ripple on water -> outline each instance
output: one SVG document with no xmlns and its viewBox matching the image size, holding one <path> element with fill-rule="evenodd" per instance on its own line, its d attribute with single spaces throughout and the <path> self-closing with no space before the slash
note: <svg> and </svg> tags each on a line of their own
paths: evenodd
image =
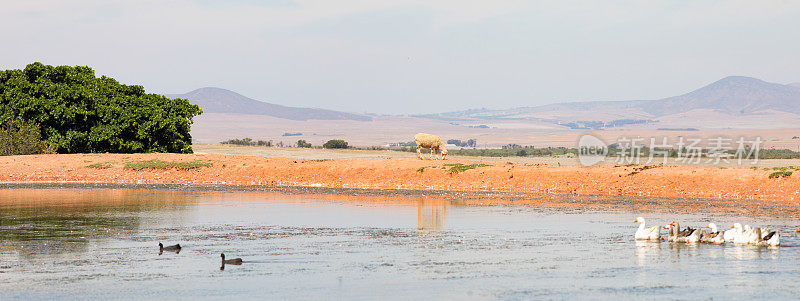
<svg viewBox="0 0 800 301">
<path fill-rule="evenodd" d="M 475 298 L 504 299 L 552 298 L 556 299 L 661 297 L 673 299 L 718 298 L 794 298 L 800 291 L 788 284 L 800 276 L 793 264 L 800 255 L 797 235 L 792 232 L 798 221 L 790 219 L 741 218 L 747 223 L 768 225 L 782 231 L 785 247 L 771 249 L 748 246 L 681 245 L 662 242 L 634 242 L 632 217 L 643 216 L 655 224 L 678 219 L 685 225 L 701 225 L 713 220 L 721 225 L 733 222 L 727 217 L 633 212 L 603 212 L 581 207 L 564 210 L 531 205 L 469 206 L 438 202 L 433 205 L 415 200 L 402 204 L 327 202 L 301 198 L 228 193 L 190 194 L 185 201 L 167 191 L 147 192 L 145 196 L 121 194 L 110 206 L 79 206 L 68 209 L 52 204 L 34 209 L 3 211 L 4 223 L 0 231 L 0 298 L 47 299 L 58 293 L 83 298 L 208 297 L 260 296 L 275 299 L 372 299 L 376 297 L 443 299 Z M 219 269 L 222 251 L 228 256 L 244 258 L 244 265 Z M 158 254 L 158 242 L 182 244 L 182 252 Z"/>
</svg>

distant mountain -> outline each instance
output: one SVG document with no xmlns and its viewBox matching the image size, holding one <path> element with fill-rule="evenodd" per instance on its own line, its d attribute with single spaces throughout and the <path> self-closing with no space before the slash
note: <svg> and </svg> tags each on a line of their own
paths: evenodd
<svg viewBox="0 0 800 301">
<path fill-rule="evenodd" d="M 779 111 L 795 113 L 800 113 L 800 89 L 792 86 L 766 82 L 754 78 L 738 76 L 730 76 L 722 79 L 707 86 L 683 95 L 658 100 L 646 101 L 637 103 L 643 110 L 656 116 L 661 116 L 685 112 L 696 109 L 710 109 L 734 115 L 751 114 L 769 109 Z"/>
<path fill-rule="evenodd" d="M 232 91 L 224 89 L 211 87 L 202 88 L 183 94 L 169 94 L 164 96 L 171 98 L 183 98 L 188 99 L 190 103 L 198 105 L 202 108 L 204 113 L 234 113 L 258 115 L 266 115 L 285 119 L 305 121 L 306 120 L 346 120 L 369 121 L 373 118 L 357 114 L 314 108 L 308 108 L 290 107 L 258 101 L 244 96 Z"/>
<path fill-rule="evenodd" d="M 600 101 L 561 103 L 534 107 L 526 107 L 504 110 L 474 110 L 445 113 L 427 116 L 435 117 L 510 118 L 522 118 L 557 119 L 568 116 L 573 119 L 585 116 L 584 120 L 618 118 L 654 118 L 697 110 L 709 110 L 732 115 L 746 115 L 771 110 L 800 114 L 800 83 L 787 85 L 766 82 L 755 78 L 739 76 L 730 76 L 688 93 L 682 95 L 656 100 L 612 101 Z"/>
</svg>

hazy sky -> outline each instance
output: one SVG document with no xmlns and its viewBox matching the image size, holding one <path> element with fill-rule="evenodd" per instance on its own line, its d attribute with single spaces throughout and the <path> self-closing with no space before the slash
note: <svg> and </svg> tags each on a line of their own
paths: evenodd
<svg viewBox="0 0 800 301">
<path fill-rule="evenodd" d="M 153 93 L 183 93 L 204 86 L 224 87 L 258 100 L 287 105 L 318 107 L 357 112 L 398 113 L 442 112 L 472 108 L 505 108 L 567 101 L 653 99 L 681 94 L 729 75 L 751 76 L 778 83 L 800 82 L 800 1 L 641 1 L 476 1 L 454 0 L 440 1 L 272 0 L 268 1 L 152 0 L 110 1 L 26 1 L 0 0 L 0 69 L 17 69 L 37 60 L 50 65 L 91 65 L 97 72 L 130 84 L 140 84 Z"/>
</svg>

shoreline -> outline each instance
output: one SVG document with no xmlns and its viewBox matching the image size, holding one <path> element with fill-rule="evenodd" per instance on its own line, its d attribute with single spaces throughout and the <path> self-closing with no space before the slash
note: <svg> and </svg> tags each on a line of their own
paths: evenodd
<svg viewBox="0 0 800 301">
<path fill-rule="evenodd" d="M 481 206 L 534 206 L 558 211 L 579 212 L 620 212 L 703 214 L 711 216 L 716 215 L 742 215 L 800 219 L 800 204 L 789 206 L 781 206 L 760 202 L 744 202 L 740 200 L 666 197 L 641 197 L 569 194 L 519 193 L 509 192 L 421 190 L 385 189 L 341 188 L 286 186 L 230 185 L 144 184 L 122 184 L 63 182 L 57 183 L 37 182 L 27 183 L 0 183 L 0 192 L 28 190 L 79 190 L 83 189 L 161 191 L 196 193 L 255 193 L 265 195 L 298 196 L 310 199 L 330 200 L 348 202 L 362 202 L 366 201 L 384 203 L 411 202 L 444 202 L 454 205 Z"/>
<path fill-rule="evenodd" d="M 330 192 L 336 194 L 408 195 L 467 196 L 540 198 L 550 196 L 580 196 L 584 198 L 621 198 L 693 200 L 696 204 L 737 203 L 746 208 L 761 206 L 800 209 L 800 179 L 797 175 L 774 179 L 768 177 L 775 170 L 697 166 L 651 165 L 602 165 L 587 167 L 576 165 L 536 164 L 473 160 L 422 160 L 402 158 L 348 160 L 344 159 L 301 159 L 211 154 L 67 154 L 0 157 L 0 189 L 17 185 L 67 185 L 94 187 L 165 187 L 169 190 L 192 189 L 234 191 L 298 192 L 311 191 L 315 194 Z M 188 169 L 170 168 L 132 170 L 129 165 L 151 160 L 180 163 L 203 162 L 210 164 Z M 453 171 L 453 164 L 460 164 L 461 169 Z"/>
</svg>

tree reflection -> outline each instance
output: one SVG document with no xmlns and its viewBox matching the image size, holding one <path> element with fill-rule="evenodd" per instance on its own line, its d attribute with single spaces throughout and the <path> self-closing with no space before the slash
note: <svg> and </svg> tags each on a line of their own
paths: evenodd
<svg viewBox="0 0 800 301">
<path fill-rule="evenodd" d="M 91 240 L 122 235 L 132 235 L 137 233 L 147 212 L 158 211 L 180 211 L 188 206 L 175 206 L 179 204 L 193 204 L 201 194 L 184 192 L 118 189 L 0 189 L 0 249 L 27 257 L 39 254 L 58 254 L 76 252 L 87 252 Z"/>
</svg>

